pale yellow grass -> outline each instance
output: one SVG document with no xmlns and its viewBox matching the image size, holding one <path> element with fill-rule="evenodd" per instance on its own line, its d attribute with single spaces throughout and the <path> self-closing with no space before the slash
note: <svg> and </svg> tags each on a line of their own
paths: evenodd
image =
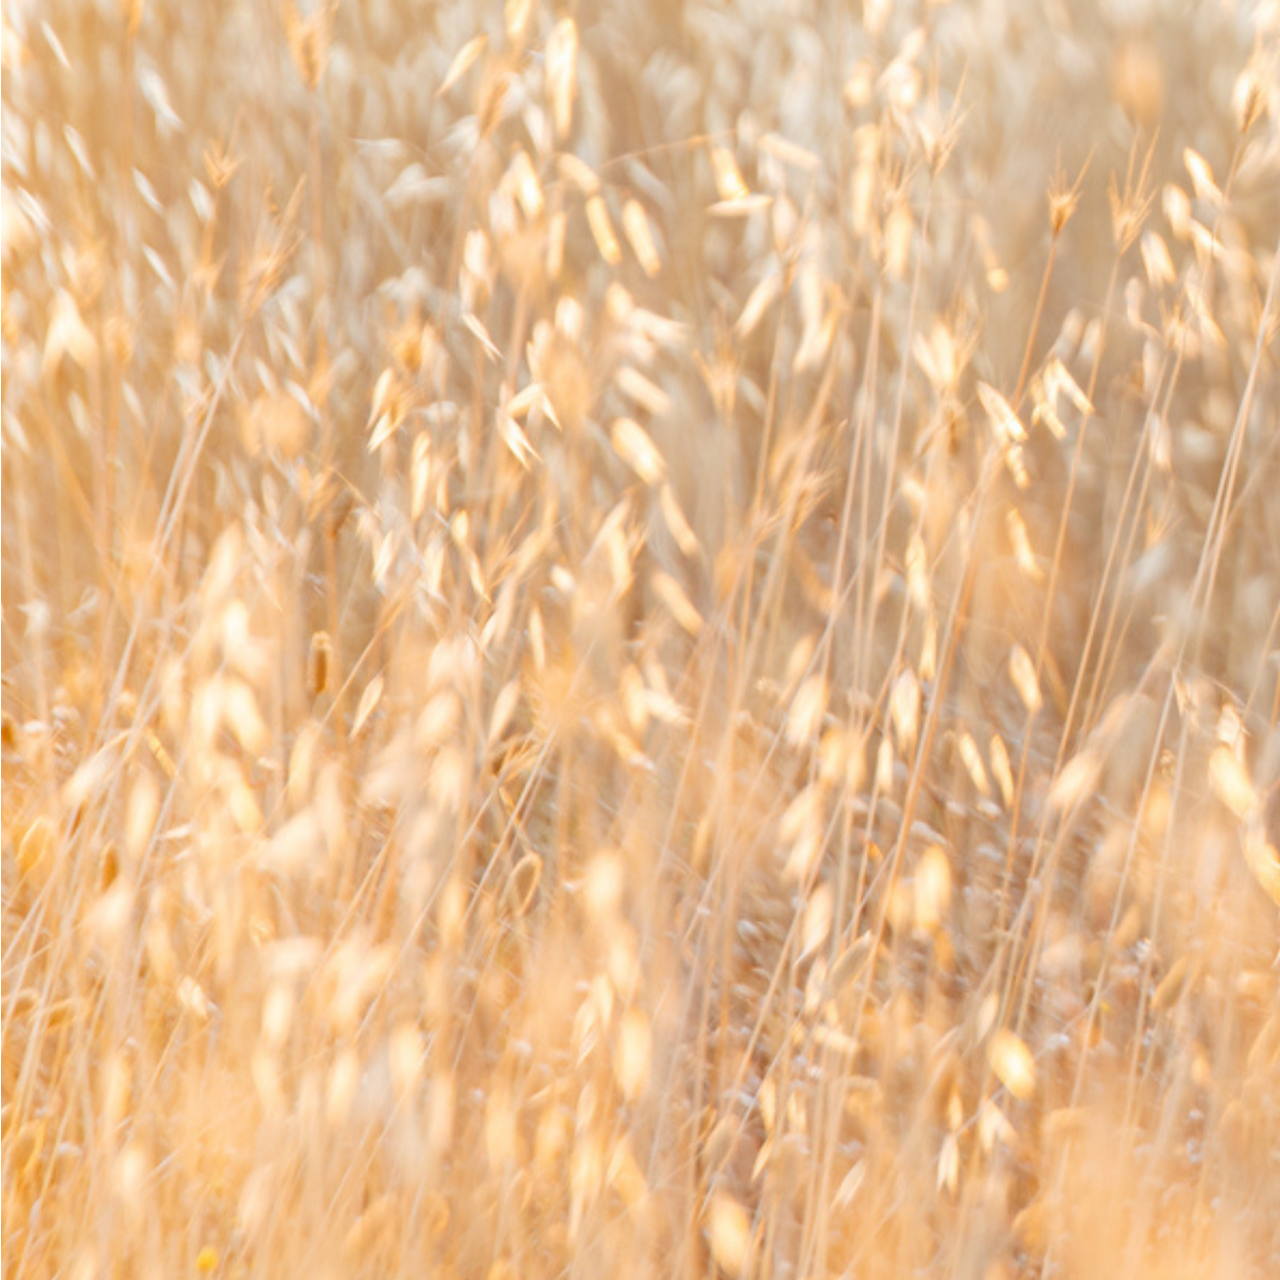
<svg viewBox="0 0 1280 1280">
<path fill-rule="evenodd" d="M 5 1276 L 909 1277 L 1260 1277 L 1280 1272 L 1280 506 L 1280 35 L 1274 6 L 789 3 L 162 5 L 13 3 L 3 22 L 3 1224 Z"/>
</svg>

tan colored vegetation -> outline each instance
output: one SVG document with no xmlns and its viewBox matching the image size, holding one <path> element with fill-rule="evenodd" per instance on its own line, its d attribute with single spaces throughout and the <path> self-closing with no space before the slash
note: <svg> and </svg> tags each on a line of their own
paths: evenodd
<svg viewBox="0 0 1280 1280">
<path fill-rule="evenodd" d="M 161 4 L 14 0 L 3 26 L 3 1227 L 5 1276 L 907 1277 L 1258 1277 L 1280 1273 L 1280 409 L 1280 32 L 1275 5 L 711 0 Z"/>
</svg>

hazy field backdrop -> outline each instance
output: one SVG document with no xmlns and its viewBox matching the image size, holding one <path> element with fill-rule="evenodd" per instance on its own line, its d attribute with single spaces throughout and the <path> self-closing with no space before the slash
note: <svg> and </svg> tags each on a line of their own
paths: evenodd
<svg viewBox="0 0 1280 1280">
<path fill-rule="evenodd" d="M 1275 1 L 543 0 L 331 3 L 11 0 L 3 11 L 3 1228 L 5 1277 L 655 1277 L 1263 1278 L 1280 1273 L 1280 13 Z"/>
</svg>

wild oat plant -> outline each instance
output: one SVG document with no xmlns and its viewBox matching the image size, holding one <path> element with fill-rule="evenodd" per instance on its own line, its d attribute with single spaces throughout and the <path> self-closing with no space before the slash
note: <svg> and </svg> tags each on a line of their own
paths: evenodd
<svg viewBox="0 0 1280 1280">
<path fill-rule="evenodd" d="M 1280 1275 L 1280 11 L 1274 2 L 663 0 L 154 4 L 133 0 L 12 0 L 3 13 L 3 1275 L 21 1277 L 1037 1277 L 1240 1278 Z"/>
</svg>

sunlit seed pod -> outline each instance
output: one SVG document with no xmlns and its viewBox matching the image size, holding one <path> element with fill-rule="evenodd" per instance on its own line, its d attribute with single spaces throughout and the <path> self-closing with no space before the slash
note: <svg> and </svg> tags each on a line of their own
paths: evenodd
<svg viewBox="0 0 1280 1280">
<path fill-rule="evenodd" d="M 751 1220 L 745 1208 L 738 1200 L 723 1191 L 715 1195 L 711 1203 L 707 1223 L 711 1253 L 718 1267 L 731 1277 L 736 1277 L 743 1273 L 747 1261 L 752 1235 Z"/>
<path fill-rule="evenodd" d="M 43 887 L 49 879 L 52 870 L 55 836 L 53 823 L 46 816 L 39 816 L 31 823 L 19 842 L 17 857 L 18 870 L 22 878 L 37 888 Z"/>
<path fill-rule="evenodd" d="M 307 672 L 307 688 L 309 696 L 314 699 L 329 690 L 332 673 L 333 648 L 329 635 L 323 631 L 318 631 L 312 634 L 308 655 Z"/>
<path fill-rule="evenodd" d="M 594 195 L 588 198 L 585 206 L 589 227 L 597 247 L 602 257 L 609 266 L 617 266 L 622 260 L 621 251 L 606 204 L 602 196 Z"/>
<path fill-rule="evenodd" d="M 530 852 L 520 859 L 512 869 L 504 885 L 501 898 L 503 909 L 514 917 L 521 917 L 528 913 L 534 905 L 543 871 L 543 860 L 535 853 Z"/>
<path fill-rule="evenodd" d="M 1009 673 L 1020 698 L 1030 715 L 1034 715 L 1040 710 L 1043 700 L 1034 664 L 1029 654 L 1020 644 L 1015 644 L 1010 651 L 1009 664 Z"/>
<path fill-rule="evenodd" d="M 1013 1096 L 1021 1101 L 1029 1098 L 1035 1090 L 1036 1076 L 1035 1063 L 1025 1043 L 1015 1034 L 1002 1028 L 994 1036 L 988 1051 L 988 1058 L 993 1071 Z"/>
</svg>

